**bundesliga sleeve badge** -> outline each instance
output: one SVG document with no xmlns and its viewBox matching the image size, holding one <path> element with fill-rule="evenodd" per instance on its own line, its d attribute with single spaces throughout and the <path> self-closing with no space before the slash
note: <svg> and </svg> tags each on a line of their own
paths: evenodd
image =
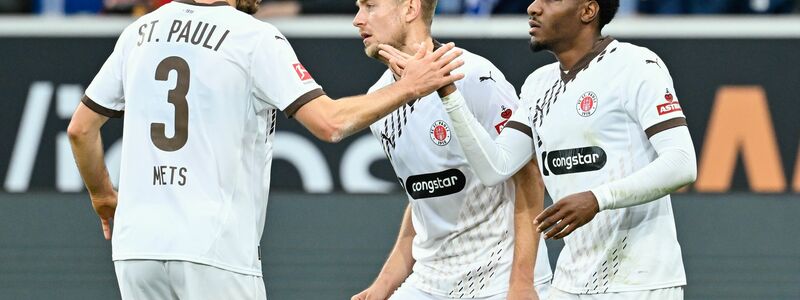
<svg viewBox="0 0 800 300">
<path fill-rule="evenodd" d="M 582 94 L 579 99 L 576 106 L 577 111 L 580 116 L 584 117 L 588 117 L 592 115 L 596 110 L 598 103 L 597 97 L 595 93 L 589 91 Z"/>
<path fill-rule="evenodd" d="M 439 146 L 445 146 L 450 142 L 451 138 L 451 132 L 449 127 L 447 123 L 442 120 L 436 120 L 433 124 L 430 130 L 430 136 L 433 143 Z"/>
<path fill-rule="evenodd" d="M 303 65 L 299 63 L 296 63 L 292 65 L 292 66 L 301 81 L 305 81 L 310 80 L 312 79 L 311 74 L 307 71 Z"/>
</svg>

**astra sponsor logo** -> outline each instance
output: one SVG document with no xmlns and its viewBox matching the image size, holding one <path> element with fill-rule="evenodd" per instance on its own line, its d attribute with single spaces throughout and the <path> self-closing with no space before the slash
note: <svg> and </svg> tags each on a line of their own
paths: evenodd
<svg viewBox="0 0 800 300">
<path fill-rule="evenodd" d="M 662 115 L 682 110 L 680 105 L 678 101 L 674 97 L 672 93 L 667 89 L 664 97 L 667 102 L 663 104 L 657 105 L 657 110 L 659 115 Z"/>
<path fill-rule="evenodd" d="M 408 177 L 405 183 L 406 190 L 411 197 L 415 199 L 420 199 L 448 195 L 457 193 L 464 189 L 466 181 L 465 175 L 459 169 L 451 169 L 440 172 L 416 175 Z"/>
<path fill-rule="evenodd" d="M 595 146 L 587 147 L 552 151 L 548 152 L 546 151 L 542 153 L 542 161 L 546 162 L 543 172 L 545 176 L 549 176 L 550 174 L 559 175 L 584 172 L 595 171 L 602 169 L 606 163 L 607 159 L 607 155 L 602 148 Z"/>
</svg>

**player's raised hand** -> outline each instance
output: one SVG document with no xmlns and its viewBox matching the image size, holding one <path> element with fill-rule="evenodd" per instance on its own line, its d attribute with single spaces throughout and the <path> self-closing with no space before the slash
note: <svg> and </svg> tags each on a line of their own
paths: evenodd
<svg viewBox="0 0 800 300">
<path fill-rule="evenodd" d="M 443 86 L 447 85 L 463 78 L 464 74 L 451 74 L 452 71 L 464 64 L 463 60 L 455 60 L 464 52 L 459 49 L 454 49 L 455 45 L 452 43 L 447 43 L 438 49 L 432 52 L 421 46 L 415 55 L 405 61 L 402 70 L 402 78 L 396 83 L 405 85 L 412 93 L 416 99 L 427 95 Z M 395 58 L 391 58 L 389 63 L 399 68 L 401 63 Z"/>
<path fill-rule="evenodd" d="M 549 238 L 560 239 L 568 235 L 578 228 L 592 220 L 599 211 L 599 205 L 596 198 L 593 193 L 587 191 L 570 195 L 558 201 L 540 213 L 533 222 L 537 227 L 537 231 L 545 234 L 545 238 Z"/>
<path fill-rule="evenodd" d="M 386 300 L 390 295 L 390 291 L 385 287 L 378 285 L 374 284 L 369 287 L 363 291 L 351 297 L 351 300 Z"/>
<path fill-rule="evenodd" d="M 115 211 L 117 204 L 117 194 L 115 191 L 112 195 L 96 196 L 90 196 L 91 198 L 92 205 L 95 211 L 100 218 L 104 237 L 107 241 L 111 239 L 111 221 L 114 217 Z"/>
<path fill-rule="evenodd" d="M 379 44 L 379 54 L 385 59 L 389 62 L 389 65 L 393 72 L 399 76 L 402 77 L 404 69 L 408 60 L 412 59 L 412 56 L 406 53 L 401 51 L 390 45 L 386 44 Z M 419 49 L 416 50 L 419 51 Z"/>
</svg>

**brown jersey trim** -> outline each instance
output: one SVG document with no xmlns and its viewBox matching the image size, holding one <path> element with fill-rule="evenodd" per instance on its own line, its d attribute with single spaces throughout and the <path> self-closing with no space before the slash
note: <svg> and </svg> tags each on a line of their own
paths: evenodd
<svg viewBox="0 0 800 300">
<path fill-rule="evenodd" d="M 293 118 L 294 114 L 304 105 L 316 98 L 326 94 L 321 88 L 316 88 L 304 94 L 299 97 L 293 102 L 288 106 L 284 110 L 285 115 L 289 118 Z"/>
<path fill-rule="evenodd" d="M 190 5 L 201 6 L 229 6 L 229 4 L 225 1 L 218 1 L 211 3 L 199 3 L 192 0 L 175 0 L 172 2 L 177 2 Z"/>
<path fill-rule="evenodd" d="M 667 120 L 663 121 L 647 128 L 645 131 L 648 139 L 656 134 L 669 129 L 681 126 L 687 126 L 687 123 L 685 117 L 677 117 Z"/>
<path fill-rule="evenodd" d="M 522 123 L 515 121 L 510 121 L 503 127 L 506 128 L 512 128 L 517 130 L 527 135 L 532 138 L 533 138 L 532 133 L 532 128 Z"/>
<path fill-rule="evenodd" d="M 581 71 L 587 68 L 590 62 L 602 52 L 609 44 L 615 40 L 613 37 L 608 36 L 602 38 L 597 41 L 589 53 L 581 59 L 565 74 L 563 70 L 559 69 L 560 74 L 562 79 L 565 83 L 572 81 L 577 75 Z"/>
<path fill-rule="evenodd" d="M 81 100 L 81 102 L 93 111 L 101 115 L 111 118 L 120 118 L 124 116 L 124 110 L 120 111 L 115 110 L 104 107 L 98 104 L 88 97 L 89 96 L 84 95 Z"/>
</svg>

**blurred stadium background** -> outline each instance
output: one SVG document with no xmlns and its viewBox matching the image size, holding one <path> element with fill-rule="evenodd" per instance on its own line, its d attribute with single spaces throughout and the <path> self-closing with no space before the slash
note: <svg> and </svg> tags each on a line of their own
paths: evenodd
<svg viewBox="0 0 800 300">
<path fill-rule="evenodd" d="M 622 40 L 646 46 L 658 53 L 669 67 L 695 143 L 699 168 L 697 183 L 672 197 L 688 280 L 685 299 L 800 299 L 800 100 L 800 18 L 797 1 L 763 0 L 623 0 L 620 15 L 604 32 Z M 110 256 L 110 244 L 104 241 L 73 162 L 65 129 L 84 89 L 113 48 L 116 37 L 132 18 L 168 1 L 113 0 L 0 0 L 0 91 L 0 134 L 3 138 L 0 161 L 0 299 L 119 299 Z M 268 217 L 263 242 L 265 280 L 270 300 L 346 299 L 372 282 L 394 241 L 406 200 L 377 142 L 364 132 L 334 145 L 318 142 L 293 120 L 279 120 Z M 351 0 L 318 0 L 310 1 L 265 1 L 260 17 L 278 26 L 289 38 L 302 62 L 331 95 L 336 97 L 365 92 L 383 70 L 383 66 L 363 56 L 361 40 L 350 23 L 354 7 Z M 554 59 L 548 53 L 532 54 L 527 50 L 526 1 L 439 0 L 439 15 L 434 22 L 434 36 L 443 41 L 451 41 L 496 63 L 518 90 L 528 73 Z M 122 121 L 112 119 L 104 129 L 109 168 L 116 181 Z M 548 241 L 553 263 L 562 244 Z"/>
</svg>

